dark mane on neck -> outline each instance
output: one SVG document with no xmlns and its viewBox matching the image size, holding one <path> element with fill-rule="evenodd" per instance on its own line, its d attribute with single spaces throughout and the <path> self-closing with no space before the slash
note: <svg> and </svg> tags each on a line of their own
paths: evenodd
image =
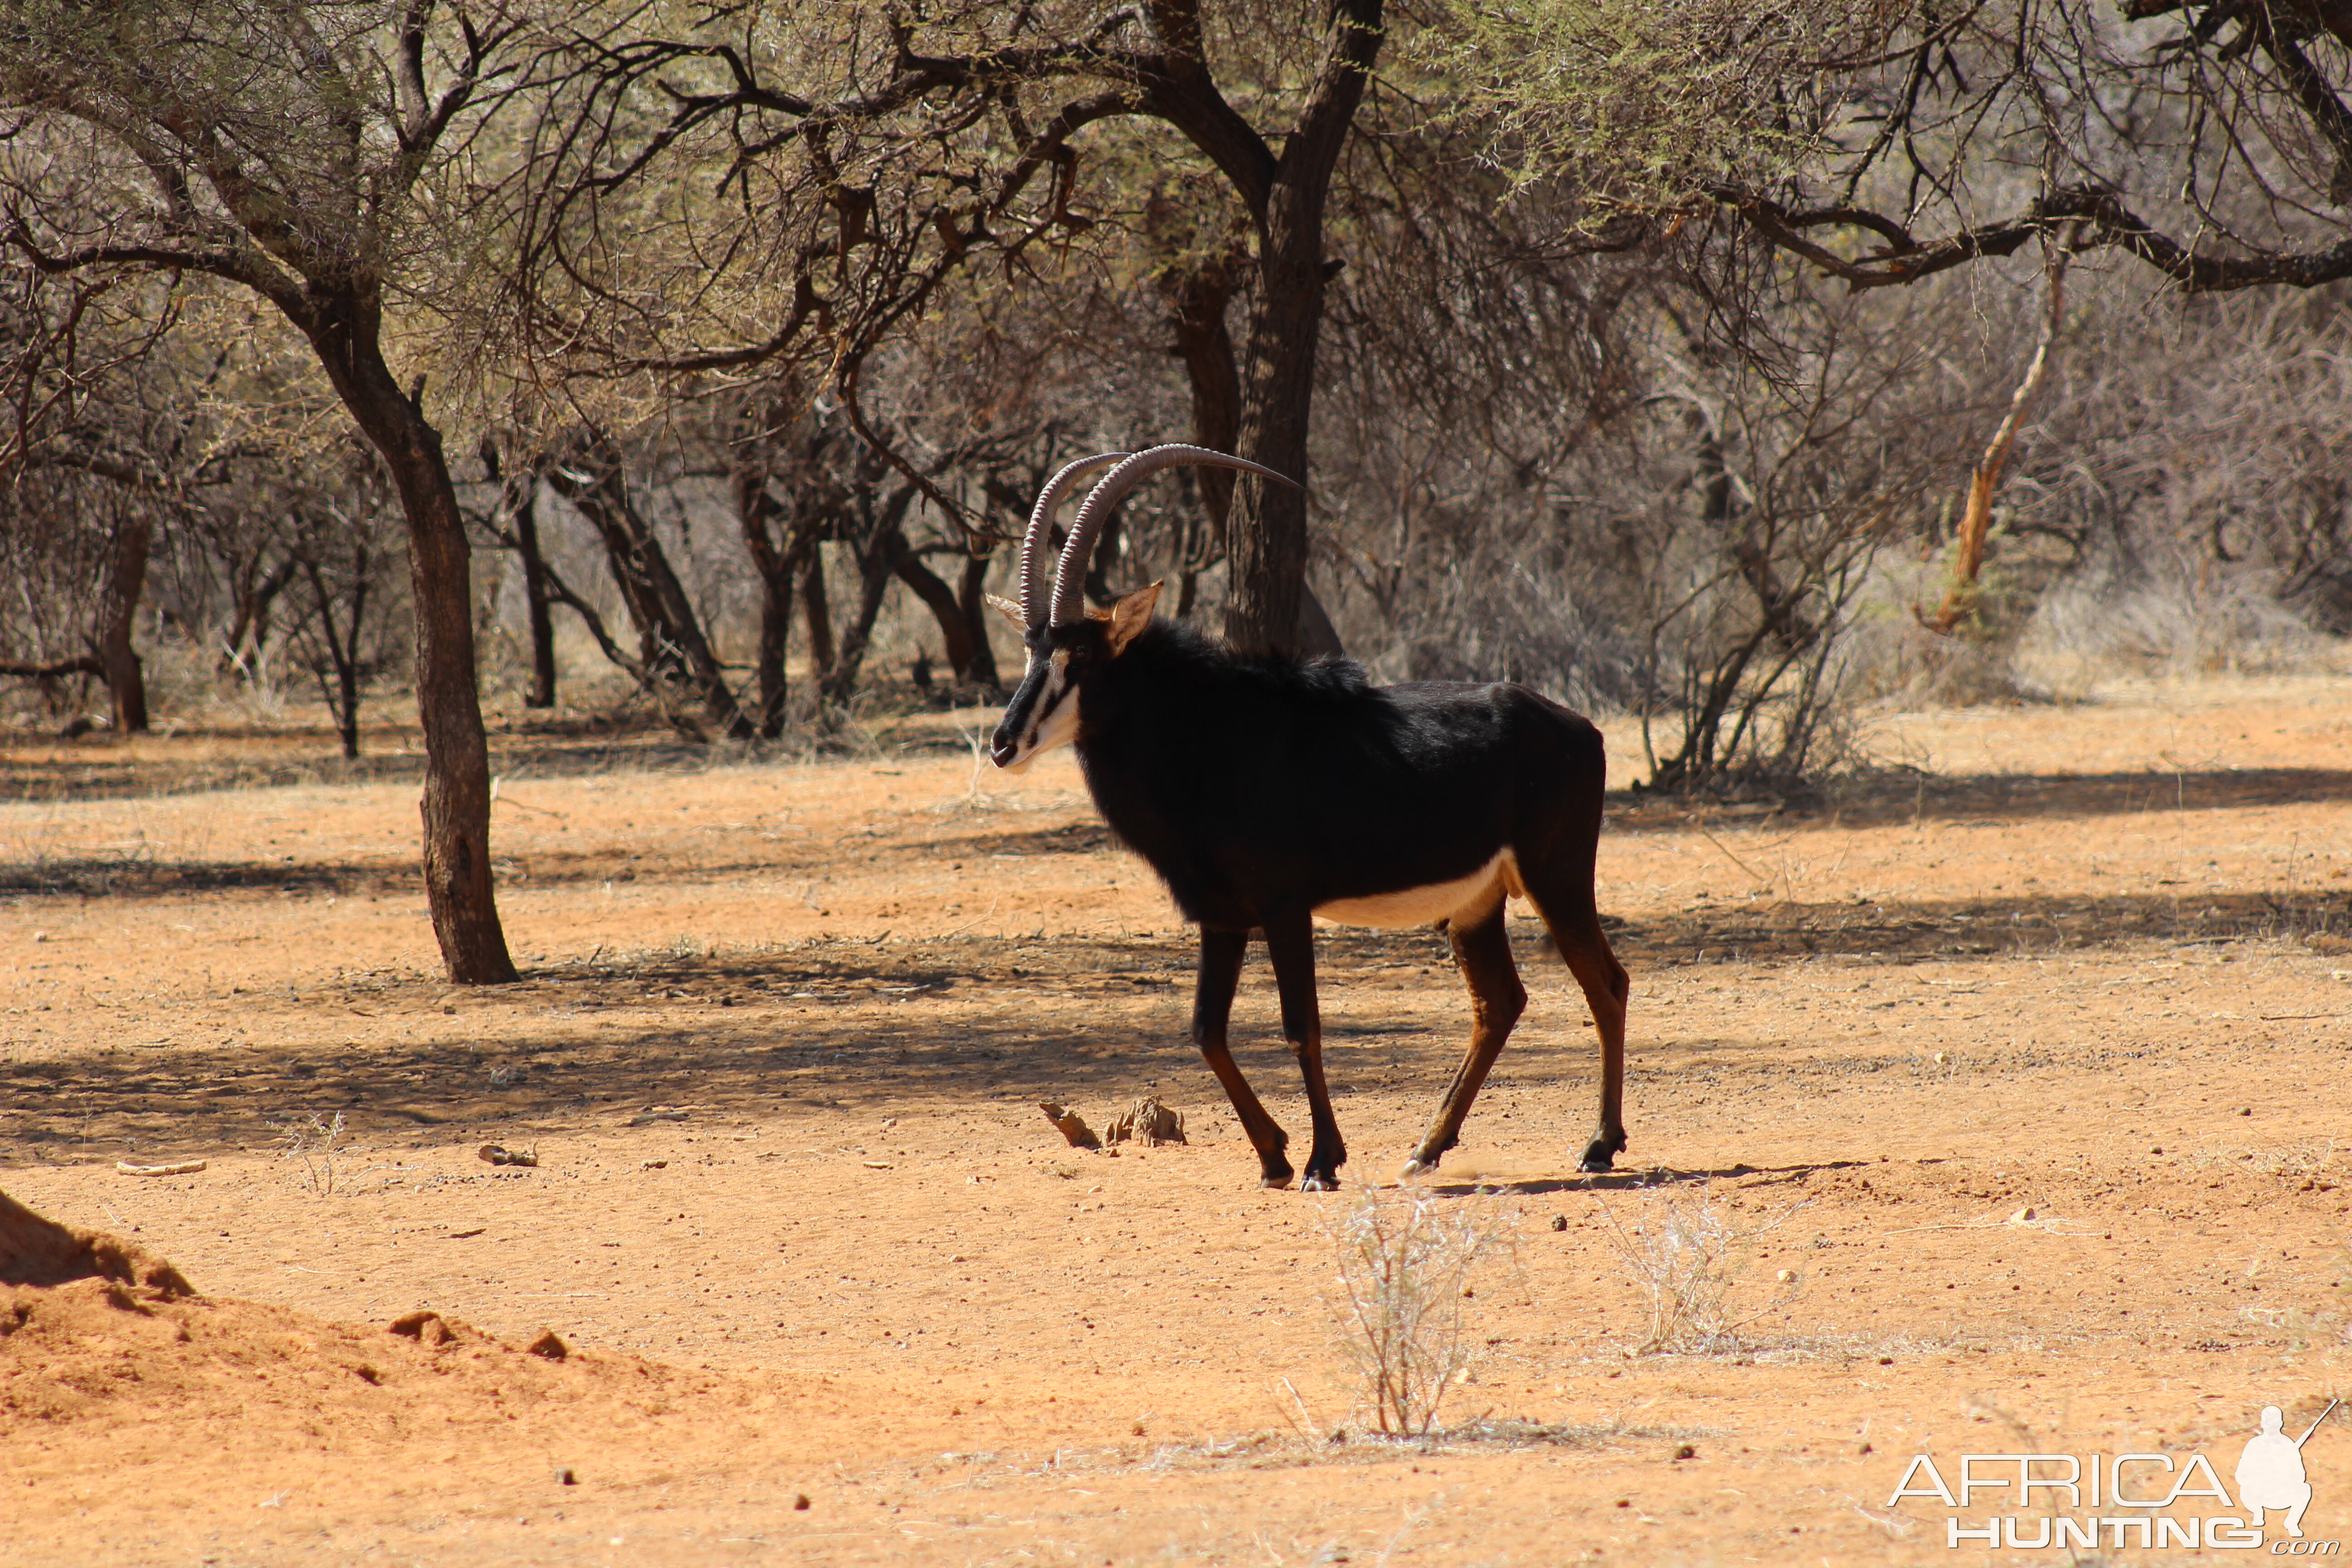
<svg viewBox="0 0 2352 1568">
<path fill-rule="evenodd" d="M 1243 656 L 1223 647 L 1194 624 L 1154 619 L 1121 657 L 1128 658 L 1141 657 L 1147 665 L 1164 667 L 1165 671 L 1244 681 L 1265 691 L 1334 698 L 1361 695 L 1374 689 L 1365 670 L 1352 659 L 1326 656 L 1302 661 L 1276 656 Z"/>
</svg>

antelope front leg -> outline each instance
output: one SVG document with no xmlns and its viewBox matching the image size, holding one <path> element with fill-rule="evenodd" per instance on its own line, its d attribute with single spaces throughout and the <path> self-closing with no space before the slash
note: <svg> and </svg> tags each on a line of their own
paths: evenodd
<svg viewBox="0 0 2352 1568">
<path fill-rule="evenodd" d="M 1294 916 L 1268 917 L 1265 926 L 1269 952 L 1276 973 L 1284 1031 L 1297 1056 L 1311 1110 L 1314 1135 L 1301 1191 L 1330 1191 L 1339 1189 L 1338 1168 L 1348 1157 L 1330 1104 L 1322 1061 L 1318 1007 L 1316 994 L 1311 916 L 1302 910 Z"/>
<path fill-rule="evenodd" d="M 1230 1014 L 1246 950 L 1247 932 L 1202 928 L 1192 1037 L 1226 1093 L 1261 1162 L 1263 1185 L 1279 1189 L 1289 1186 L 1295 1171 L 1286 1156 L 1286 1134 L 1265 1110 L 1231 1056 L 1227 1042 Z"/>
</svg>

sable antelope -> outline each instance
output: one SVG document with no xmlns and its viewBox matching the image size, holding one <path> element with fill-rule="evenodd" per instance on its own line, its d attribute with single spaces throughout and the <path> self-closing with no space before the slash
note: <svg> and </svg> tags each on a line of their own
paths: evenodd
<svg viewBox="0 0 2352 1568">
<path fill-rule="evenodd" d="M 1192 1033 L 1259 1155 L 1265 1186 L 1288 1186 L 1287 1137 L 1255 1098 L 1227 1049 L 1228 1019 L 1250 934 L 1263 931 L 1275 970 L 1283 1026 L 1300 1063 L 1314 1128 L 1302 1189 L 1333 1190 L 1347 1153 L 1328 1098 L 1315 984 L 1312 917 L 1379 927 L 1443 924 L 1473 999 L 1474 1029 L 1466 1056 L 1404 1174 L 1432 1171 L 1449 1148 L 1527 1000 L 1506 933 L 1506 895 L 1531 900 L 1588 999 L 1602 1052 L 1600 1121 L 1581 1168 L 1605 1172 L 1626 1144 L 1621 1110 L 1627 976 L 1602 933 L 1592 888 L 1605 784 L 1603 742 L 1590 721 L 1518 684 L 1411 683 L 1376 689 L 1352 661 L 1239 658 L 1191 628 L 1151 618 L 1159 584 L 1124 596 L 1108 612 L 1086 612 L 1080 596 L 1091 549 L 1111 510 L 1145 475 L 1178 464 L 1213 464 L 1293 482 L 1256 464 L 1203 448 L 1171 445 L 1082 458 L 1055 474 L 1036 503 L 1020 554 L 1021 605 L 996 604 L 1024 626 L 1030 661 L 993 736 L 993 762 L 1016 772 L 1054 745 L 1073 743 L 1097 807 L 1119 837 L 1150 864 L 1202 936 Z M 1112 463 L 1074 519 L 1047 599 L 1041 572 L 1055 512 L 1075 483 Z"/>
</svg>

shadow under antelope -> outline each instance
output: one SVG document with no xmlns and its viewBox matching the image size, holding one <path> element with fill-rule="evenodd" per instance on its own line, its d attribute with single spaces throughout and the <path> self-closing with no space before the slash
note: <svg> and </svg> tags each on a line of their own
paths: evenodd
<svg viewBox="0 0 2352 1568">
<path fill-rule="evenodd" d="M 1302 1189 L 1333 1190 L 1347 1155 L 1326 1089 L 1315 982 L 1312 918 L 1386 928 L 1444 924 L 1473 1000 L 1469 1049 L 1405 1175 L 1428 1173 L 1454 1144 L 1474 1100 L 1527 1002 L 1506 933 L 1506 897 L 1532 901 L 1588 999 L 1602 1051 L 1599 1123 L 1580 1168 L 1606 1172 L 1626 1145 L 1622 1109 L 1626 976 L 1601 927 L 1592 884 L 1605 787 L 1603 742 L 1591 722 L 1521 685 L 1420 682 L 1374 688 L 1351 661 L 1243 658 L 1219 648 L 1192 628 L 1153 619 L 1158 584 L 1124 597 L 1107 612 L 1085 610 L 1081 596 L 1089 554 L 1111 510 L 1143 476 L 1177 464 L 1213 464 L 1292 482 L 1255 464 L 1201 447 L 1175 445 L 1084 458 L 1056 472 L 1036 501 L 1020 555 L 1021 604 L 993 601 L 1024 629 L 1029 665 L 993 735 L 993 762 L 1015 772 L 1055 745 L 1073 744 L 1095 804 L 1114 832 L 1154 868 L 1202 936 L 1192 1033 L 1256 1151 L 1267 1187 L 1291 1184 L 1286 1136 L 1251 1090 L 1227 1048 L 1228 1019 L 1250 933 L 1263 930 L 1275 972 L 1284 1031 L 1300 1063 L 1314 1127 Z M 1075 485 L 1109 467 L 1077 510 L 1047 596 L 1042 570 L 1054 515 Z"/>
</svg>

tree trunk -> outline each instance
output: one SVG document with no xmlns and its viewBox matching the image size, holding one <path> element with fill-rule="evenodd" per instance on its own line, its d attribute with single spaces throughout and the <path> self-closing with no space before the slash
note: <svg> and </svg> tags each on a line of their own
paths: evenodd
<svg viewBox="0 0 2352 1568">
<path fill-rule="evenodd" d="M 761 630 L 755 662 L 755 679 L 760 697 L 757 728 L 761 739 L 773 739 L 782 733 L 787 715 L 787 658 L 796 551 L 789 543 L 780 544 L 771 528 L 784 510 L 769 489 L 768 467 L 755 457 L 756 437 L 736 443 L 737 460 L 732 478 L 737 515 L 746 547 L 761 584 Z"/>
<path fill-rule="evenodd" d="M 439 433 L 394 379 L 381 354 L 379 315 L 371 302 L 347 296 L 325 300 L 303 326 L 348 409 L 383 456 L 401 497 L 408 530 L 416 635 L 415 681 L 426 764 L 422 802 L 424 870 L 432 923 L 451 981 L 460 984 L 505 984 L 517 979 L 496 905 L 488 837 L 490 801 L 486 735 L 479 707 L 473 632 L 469 547 Z"/>
<path fill-rule="evenodd" d="M 1234 453 L 1242 416 L 1242 391 L 1234 342 L 1226 321 L 1228 307 L 1240 284 L 1235 269 L 1243 258 L 1229 256 L 1194 268 L 1171 268 L 1162 276 L 1175 355 L 1183 362 L 1189 383 L 1192 443 L 1219 451 Z M 1235 472 L 1206 465 L 1192 471 L 1221 550 L 1226 546 Z"/>
<path fill-rule="evenodd" d="M 345 761 L 357 761 L 361 755 L 358 710 L 360 696 L 356 668 L 350 658 L 341 658 L 335 662 L 339 693 L 336 715 L 341 754 Z"/>
<path fill-rule="evenodd" d="M 1305 483 L 1315 341 L 1322 303 L 1319 265 L 1305 272 L 1270 257 L 1264 269 L 1260 303 L 1255 310 L 1240 454 Z M 1235 484 L 1236 514 L 1229 532 L 1230 597 L 1226 614 L 1226 640 L 1243 654 L 1292 654 L 1308 548 L 1305 495 L 1299 490 L 1242 474 Z"/>
<path fill-rule="evenodd" d="M 1951 580 L 1942 604 L 1933 615 L 1915 611 L 1922 625 L 1935 632 L 1948 633 L 1975 613 L 1979 577 L 1988 538 L 1992 502 L 2019 429 L 2045 382 L 2063 316 L 2064 279 L 2071 253 L 2065 243 L 2045 244 L 2044 308 L 2033 353 L 2012 397 L 2011 405 L 1972 472 L 1955 553 Z"/>
<path fill-rule="evenodd" d="M 1165 286 L 1175 355 L 1184 363 L 1191 392 L 1192 443 L 1220 451 L 1235 452 L 1243 410 L 1241 382 L 1225 314 L 1238 284 L 1230 258 L 1172 273 Z M 1344 650 L 1331 619 L 1304 581 L 1302 555 L 1297 616 L 1288 650 L 1301 657 L 1340 656 Z M 1205 466 L 1192 471 L 1222 552 L 1230 549 L 1230 521 L 1236 473 L 1229 469 Z M 1104 601 L 1103 563 L 1108 555 L 1115 516 L 1095 552 L 1087 588 L 1099 603 Z M 1189 616 L 1197 587 L 1197 571 L 1180 568 L 1180 586 L 1172 613 L 1180 619 Z"/>
<path fill-rule="evenodd" d="M 1748 668 L 1772 633 L 1769 625 L 1760 626 L 1723 657 L 1707 675 L 1705 698 L 1685 707 L 1696 710 L 1676 753 L 1654 770 L 1647 788 L 1661 794 L 1687 794 L 1714 783 L 1718 769 L 1718 745 L 1724 722 Z"/>
<path fill-rule="evenodd" d="M 250 677 L 249 663 L 258 661 L 269 633 L 274 603 L 296 573 L 298 563 L 290 553 L 265 576 L 259 567 L 268 552 L 267 542 L 256 547 L 251 562 L 232 564 L 235 617 L 215 668 L 222 676 L 241 668 Z"/>
<path fill-rule="evenodd" d="M 627 495 L 625 470 L 618 446 L 602 432 L 591 430 L 568 460 L 549 466 L 549 481 L 597 528 L 616 584 L 639 630 L 643 665 L 700 700 L 712 720 L 732 737 L 748 737 L 755 730 L 738 704 L 696 614 L 651 525 Z"/>
<path fill-rule="evenodd" d="M 494 437 L 484 435 L 478 450 L 491 481 L 500 487 L 499 516 L 505 520 L 504 527 L 493 526 L 494 535 L 519 557 L 523 570 L 528 630 L 531 652 L 532 681 L 523 701 L 528 709 L 547 709 L 554 706 L 557 677 L 551 620 L 551 574 L 540 546 L 535 507 L 541 476 L 535 465 L 507 468 Z"/>
<path fill-rule="evenodd" d="M 971 644 L 971 666 L 968 679 L 975 685 L 1000 691 L 1003 683 L 991 642 L 989 622 L 992 616 L 984 601 L 984 583 L 992 557 L 987 553 L 966 556 L 958 584 L 958 602 Z"/>
<path fill-rule="evenodd" d="M 899 490 L 885 501 L 869 531 L 867 546 L 859 558 L 860 596 L 856 614 L 842 638 L 837 655 L 823 683 L 822 693 L 826 702 L 837 707 L 845 705 L 854 693 L 882 601 L 899 561 L 909 550 L 900 525 L 916 494 L 911 487 Z"/>
<path fill-rule="evenodd" d="M 1302 580 L 1299 589 L 1299 613 L 1294 636 L 1293 651 L 1301 658 L 1344 657 L 1345 650 L 1336 626 L 1309 584 Z"/>
<path fill-rule="evenodd" d="M 1329 183 L 1381 40 L 1382 0 L 1338 0 L 1331 11 L 1332 42 L 1298 125 L 1285 141 L 1259 227 L 1257 272 L 1245 340 L 1239 453 L 1305 484 L 1316 351 L 1328 270 L 1323 252 L 1323 220 Z M 1230 542 L 1232 596 L 1227 614 L 1226 639 L 1243 653 L 1296 652 L 1308 546 L 1305 492 L 1244 475 L 1236 485 L 1237 514 Z"/>
<path fill-rule="evenodd" d="M 320 626 L 333 678 L 331 685 L 321 671 L 319 678 L 335 719 L 342 758 L 353 762 L 360 757 L 358 712 L 359 698 L 358 651 L 362 631 L 370 569 L 365 544 L 359 545 L 355 557 L 348 626 L 338 626 L 335 610 L 336 597 L 316 559 L 307 557 L 302 564 L 317 602 Z"/>
<path fill-rule="evenodd" d="M 97 652 L 112 702 L 115 730 L 120 733 L 146 733 L 150 726 L 142 664 L 131 640 L 135 618 L 142 595 L 153 531 L 152 515 L 136 509 L 117 522 L 101 602 Z"/>
<path fill-rule="evenodd" d="M 902 550 L 892 568 L 898 579 L 923 602 L 933 616 L 942 637 L 944 658 L 959 681 L 971 681 L 972 648 L 969 625 L 955 592 L 912 552 Z"/>
<path fill-rule="evenodd" d="M 802 574 L 801 584 L 812 668 L 821 687 L 830 676 L 836 659 L 821 542 L 812 531 L 807 560 Z"/>
<path fill-rule="evenodd" d="M 557 668 L 545 566 L 540 544 L 536 516 L 538 475 L 527 469 L 510 480 L 511 520 L 523 574 L 532 677 L 523 702 L 528 709 L 550 710 L 556 702 Z"/>
</svg>

